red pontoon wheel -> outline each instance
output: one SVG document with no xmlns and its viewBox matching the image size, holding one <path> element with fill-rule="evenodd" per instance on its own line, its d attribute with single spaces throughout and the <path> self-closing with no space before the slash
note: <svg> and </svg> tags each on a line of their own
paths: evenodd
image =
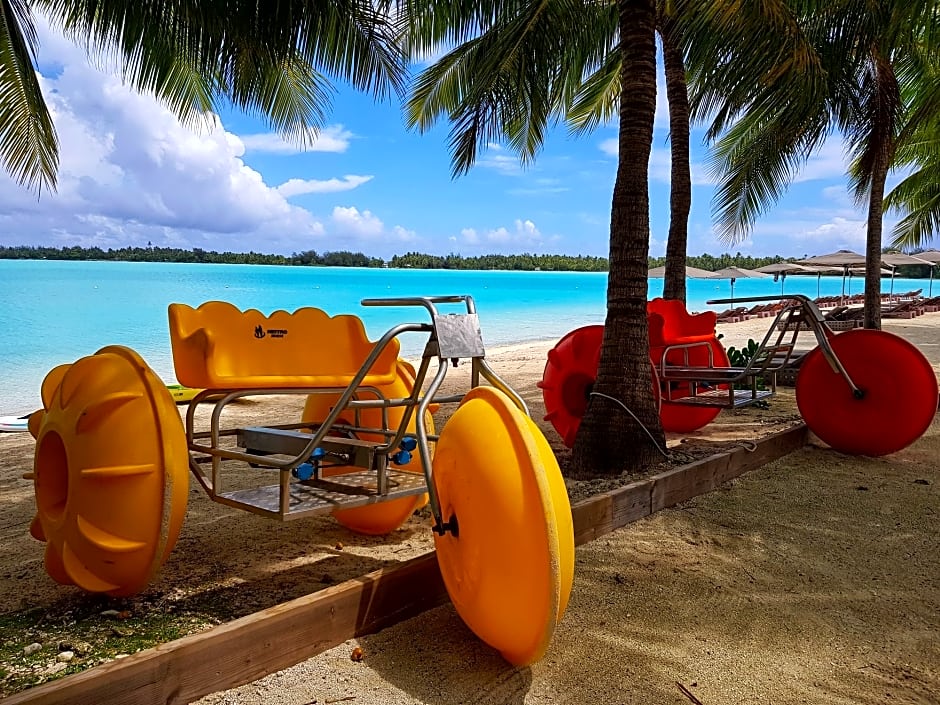
<svg viewBox="0 0 940 705">
<path fill-rule="evenodd" d="M 550 349 L 542 380 L 536 384 L 542 389 L 546 412 L 545 420 L 550 422 L 562 438 L 567 447 L 572 447 L 582 418 L 586 410 L 596 378 L 604 329 L 603 325 L 592 325 L 573 330 L 560 339 L 554 348 Z M 652 392 L 655 404 L 659 407 L 660 399 L 660 389 L 655 368 L 652 371 Z"/>
<path fill-rule="evenodd" d="M 576 329 L 563 336 L 549 352 L 542 379 L 537 385 L 542 390 L 546 411 L 545 420 L 550 422 L 562 438 L 567 448 L 572 446 L 583 415 L 587 407 L 590 392 L 596 379 L 604 329 L 604 325 L 591 325 Z"/>
<path fill-rule="evenodd" d="M 899 451 L 917 440 L 932 422 L 938 406 L 938 383 L 930 363 L 916 347 L 901 337 L 884 331 L 856 329 L 830 337 L 831 346 L 853 382 L 861 391 L 861 398 L 856 398 L 842 375 L 834 371 L 818 347 L 808 354 L 801 366 L 796 385 L 796 397 L 800 412 L 809 429 L 834 449 L 848 454 L 879 456 Z"/>
</svg>

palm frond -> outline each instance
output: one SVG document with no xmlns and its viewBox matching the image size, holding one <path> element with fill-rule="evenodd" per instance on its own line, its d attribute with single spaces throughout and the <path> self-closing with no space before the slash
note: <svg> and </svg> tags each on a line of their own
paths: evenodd
<svg viewBox="0 0 940 705">
<path fill-rule="evenodd" d="M 713 209 L 721 240 L 731 243 L 738 242 L 746 237 L 757 217 L 779 199 L 810 155 L 826 138 L 830 128 L 825 113 L 810 114 L 800 123 L 794 123 L 786 110 L 781 110 L 753 111 L 744 116 L 716 144 L 709 158 L 708 169 L 719 183 L 714 199 Z"/>
<path fill-rule="evenodd" d="M 36 33 L 26 0 L 1 0 L 0 5 L 0 159 L 4 167 L 17 182 L 40 193 L 43 187 L 55 190 L 58 162 L 58 146 L 56 134 L 42 94 L 33 64 Z"/>
<path fill-rule="evenodd" d="M 245 110 L 262 116 L 287 139 L 304 141 L 322 124 L 332 92 L 328 78 L 345 81 L 380 98 L 403 92 L 407 75 L 404 53 L 396 41 L 396 29 L 390 16 L 371 0 L 337 0 L 327 3 L 310 0 L 292 0 L 263 4 L 225 0 L 139 0 L 133 4 L 115 0 L 34 0 L 69 35 L 85 43 L 90 53 L 113 52 L 121 62 L 125 79 L 137 89 L 155 93 L 185 120 L 195 119 L 229 99 Z"/>
<path fill-rule="evenodd" d="M 580 134 L 592 131 L 600 124 L 607 122 L 618 114 L 619 108 L 621 59 L 620 52 L 612 51 L 607 56 L 600 68 L 587 78 L 574 100 L 568 115 L 568 121 L 573 131 Z"/>
<path fill-rule="evenodd" d="M 920 247 L 940 232 L 940 182 L 937 178 L 937 171 L 940 161 L 936 161 L 932 167 L 925 167 L 906 178 L 889 193 L 885 200 L 886 209 L 905 214 L 892 231 L 892 246 L 902 248 Z"/>
<path fill-rule="evenodd" d="M 607 61 L 616 40 L 617 15 L 610 5 L 571 0 L 551 2 L 508 2 L 489 6 L 492 14 L 484 18 L 468 6 L 457 3 L 449 4 L 467 26 L 449 38 L 459 37 L 465 40 L 418 76 L 406 109 L 408 126 L 424 130 L 446 115 L 451 124 L 450 148 L 455 176 L 467 171 L 474 162 L 479 146 L 504 139 L 526 165 L 542 147 L 548 126 L 566 116 L 582 89 L 586 77 Z M 441 39 L 436 17 L 409 18 L 410 24 L 430 23 L 419 29 L 419 36 Z M 430 3 L 437 7 L 448 3 Z"/>
</svg>

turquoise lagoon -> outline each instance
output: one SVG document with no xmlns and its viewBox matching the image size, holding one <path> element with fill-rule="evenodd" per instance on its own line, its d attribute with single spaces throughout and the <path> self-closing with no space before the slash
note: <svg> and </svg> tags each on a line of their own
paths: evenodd
<svg viewBox="0 0 940 705">
<path fill-rule="evenodd" d="M 428 320 L 424 309 L 406 307 L 384 308 L 361 307 L 362 298 L 471 294 L 476 301 L 485 343 L 489 347 L 527 341 L 556 339 L 577 326 L 604 321 L 607 274 L 599 273 L 419 270 L 284 267 L 253 265 L 220 265 L 102 262 L 26 261 L 0 260 L 0 308 L 3 333 L 0 337 L 0 415 L 24 413 L 40 407 L 39 388 L 44 375 L 55 365 L 72 362 L 107 345 L 120 344 L 134 348 L 167 383 L 175 382 L 167 326 L 167 306 L 174 301 L 195 306 L 212 299 L 226 300 L 242 308 L 256 308 L 266 313 L 279 309 L 292 310 L 302 306 L 316 306 L 331 314 L 352 313 L 361 317 L 373 339 L 398 322 Z M 729 281 L 688 280 L 689 308 L 702 311 L 708 299 L 729 297 Z M 779 294 L 781 285 L 769 278 L 736 280 L 734 293 L 737 297 Z M 817 296 L 817 278 L 787 277 L 786 292 Z M 402 339 L 403 352 L 410 357 L 420 353 L 425 337 L 412 334 Z M 839 294 L 842 278 L 824 277 L 820 284 L 822 294 Z M 896 280 L 896 292 L 925 287 L 925 280 Z M 650 279 L 650 297 L 661 295 L 662 279 Z M 850 290 L 859 294 L 863 283 L 856 276 Z"/>
</svg>

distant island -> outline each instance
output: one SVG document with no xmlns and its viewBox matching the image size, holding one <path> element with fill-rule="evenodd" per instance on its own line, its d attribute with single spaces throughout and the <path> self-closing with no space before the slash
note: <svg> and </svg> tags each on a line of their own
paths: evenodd
<svg viewBox="0 0 940 705">
<path fill-rule="evenodd" d="M 591 256 L 521 254 L 509 255 L 494 254 L 470 257 L 454 254 L 442 256 L 412 252 L 394 256 L 387 261 L 360 253 L 344 251 L 318 253 L 312 250 L 286 255 L 256 253 L 218 252 L 195 248 L 191 250 L 159 247 L 90 248 L 76 247 L 0 246 L 0 259 L 29 260 L 112 261 L 182 263 L 245 264 L 288 266 L 304 266 L 476 270 L 607 272 L 609 267 L 607 258 Z M 687 265 L 712 271 L 730 266 L 752 269 L 784 260 L 783 256 L 751 257 L 738 254 L 688 256 Z M 666 264 L 664 257 L 650 257 L 650 268 Z"/>
</svg>

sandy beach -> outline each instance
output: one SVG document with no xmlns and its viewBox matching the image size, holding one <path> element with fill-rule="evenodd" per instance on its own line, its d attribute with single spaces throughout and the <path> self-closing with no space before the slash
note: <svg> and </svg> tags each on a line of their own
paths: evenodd
<svg viewBox="0 0 940 705">
<path fill-rule="evenodd" d="M 345 643 L 303 663 L 250 684 L 203 698 L 203 705 L 309 705 L 313 703 L 695 703 L 707 705 L 747 703 L 935 703 L 940 687 L 940 510 L 940 424 L 936 420 L 926 435 L 908 449 L 882 459 L 850 458 L 814 444 L 708 494 L 579 547 L 572 601 L 545 659 L 529 668 L 514 669 L 469 632 L 449 604 L 374 635 Z M 0 531 L 0 615 L 39 607 L 56 616 L 117 607 L 136 614 L 148 611 L 197 612 L 202 620 L 193 630 L 212 625 L 204 607 L 225 600 L 229 614 L 246 614 L 428 551 L 432 544 L 425 517 L 414 517 L 388 540 L 354 536 L 327 517 L 280 524 L 215 505 L 193 487 L 180 541 L 155 583 L 138 597 L 113 602 L 56 585 L 42 571 L 42 546 L 26 534 L 34 509 L 31 483 L 20 476 L 31 467 L 32 438 L 12 434 L 0 436 L 0 499 L 5 509 Z M 691 439 L 670 433 L 670 447 L 699 443 L 718 449 L 790 424 L 797 419 L 792 390 L 784 389 L 768 410 L 723 411 L 717 422 Z M 490 363 L 524 395 L 536 419 L 545 413 L 536 384 L 553 341 L 489 350 Z M 883 327 L 916 343 L 940 376 L 940 312 L 908 320 L 888 320 Z M 243 405 L 237 413 L 255 422 L 299 414 L 299 399 Z M 768 318 L 719 326 L 725 346 L 740 346 L 766 333 Z M 541 424 L 554 449 L 563 452 L 557 434 Z M 349 659 L 356 646 L 364 651 L 361 663 Z M 2 638 L 21 648 L 14 633 Z M 54 645 L 47 660 L 55 664 Z"/>
</svg>

